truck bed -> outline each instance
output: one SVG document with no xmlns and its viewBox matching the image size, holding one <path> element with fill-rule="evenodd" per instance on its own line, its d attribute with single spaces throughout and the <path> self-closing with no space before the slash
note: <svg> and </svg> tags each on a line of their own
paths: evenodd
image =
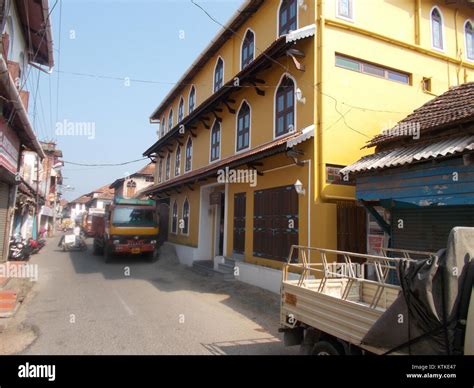
<svg viewBox="0 0 474 388">
<path fill-rule="evenodd" d="M 342 291 L 349 280 L 341 278 L 334 279 L 327 279 L 324 288 L 320 290 L 321 280 L 315 279 L 307 279 L 303 284 L 298 280 L 287 280 L 282 281 L 281 315 L 280 319 L 282 327 L 292 327 L 292 324 L 287 322 L 287 317 L 291 316 L 296 322 L 301 322 L 374 353 L 380 354 L 385 352 L 385 349 L 367 347 L 360 344 L 362 339 L 376 321 L 395 300 L 399 291 L 395 289 L 385 288 L 375 309 L 369 305 L 377 289 L 376 285 L 365 283 L 354 283 L 347 298 L 342 299 Z"/>
</svg>

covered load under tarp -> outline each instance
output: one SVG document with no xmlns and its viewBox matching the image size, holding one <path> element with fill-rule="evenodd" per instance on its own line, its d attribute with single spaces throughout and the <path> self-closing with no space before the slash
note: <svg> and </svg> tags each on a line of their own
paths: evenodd
<svg viewBox="0 0 474 388">
<path fill-rule="evenodd" d="M 403 353 L 425 355 L 456 354 L 462 353 L 462 349 L 469 298 L 472 289 L 474 276 L 474 228 L 456 227 L 450 233 L 447 248 L 438 252 L 435 258 L 426 259 L 417 261 L 402 259 L 397 267 L 401 286 L 401 291 L 398 297 L 382 316 L 378 319 L 363 339 L 362 344 L 375 347 L 387 349 L 387 353 Z"/>
</svg>

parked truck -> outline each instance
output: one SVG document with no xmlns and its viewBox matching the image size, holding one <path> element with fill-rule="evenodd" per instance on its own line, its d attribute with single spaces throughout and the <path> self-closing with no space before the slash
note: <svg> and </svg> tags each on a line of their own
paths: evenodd
<svg viewBox="0 0 474 388">
<path fill-rule="evenodd" d="M 300 345 L 303 354 L 325 355 L 396 354 L 429 355 L 460 354 L 474 355 L 474 228 L 454 228 L 449 237 L 447 249 L 435 253 L 400 250 L 386 250 L 379 256 L 300 246 L 293 246 L 283 272 L 281 291 L 280 331 L 284 333 L 285 346 Z M 393 282 L 394 274 L 398 275 Z"/>
<path fill-rule="evenodd" d="M 157 243 L 159 231 L 157 219 L 156 206 L 155 201 L 151 200 L 127 199 L 117 198 L 106 209 L 103 221 L 95 224 L 96 229 L 93 246 L 94 254 L 104 254 L 107 261 L 115 255 L 145 256 L 152 260 L 157 259 L 158 255 Z"/>
</svg>

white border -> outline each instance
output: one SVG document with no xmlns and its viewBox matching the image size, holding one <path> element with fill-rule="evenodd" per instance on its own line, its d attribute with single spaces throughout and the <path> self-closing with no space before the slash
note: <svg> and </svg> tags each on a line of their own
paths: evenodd
<svg viewBox="0 0 474 388">
<path fill-rule="evenodd" d="M 178 203 L 176 199 L 174 199 L 173 205 L 171 208 L 172 217 L 170 218 L 171 222 L 170 228 L 171 234 L 176 235 L 178 235 L 178 231 L 179 215 L 179 208 Z M 173 231 L 173 223 L 174 213 L 173 215 L 174 210 L 174 206 L 176 203 L 177 218 L 176 227 L 176 231 Z"/>
<path fill-rule="evenodd" d="M 193 149 L 194 143 L 191 135 L 188 135 L 188 137 L 185 144 L 184 153 L 184 173 L 182 174 L 186 174 L 188 172 L 192 171 L 193 157 Z M 191 165 L 189 170 L 186 170 L 186 151 L 189 140 L 191 140 Z"/>
<path fill-rule="evenodd" d="M 222 85 L 219 89 L 219 90 L 223 87 L 225 83 L 225 62 L 222 56 L 218 54 L 218 58 L 216 60 L 213 73 L 212 76 L 213 78 L 211 95 L 212 95 L 218 91 L 218 90 L 215 90 L 215 79 L 217 64 L 219 63 L 219 59 L 223 60 L 222 61 Z"/>
<path fill-rule="evenodd" d="M 177 228 L 180 229 L 180 233 L 180 234 L 184 236 L 189 237 L 190 232 L 191 220 L 191 208 L 190 203 L 187 196 L 185 196 L 182 207 L 182 219 L 184 223 L 184 206 L 187 201 L 188 203 L 189 210 L 188 223 L 188 229 L 187 233 L 183 233 L 182 230 L 184 229 Z M 179 222 L 179 217 L 178 220 Z"/>
<path fill-rule="evenodd" d="M 277 40 L 280 36 L 284 36 L 282 35 L 280 35 L 280 12 L 281 6 L 284 0 L 280 0 L 280 3 L 277 9 L 277 23 L 276 36 Z M 294 0 L 296 4 L 296 29 L 299 29 L 299 9 L 298 0 Z M 310 1 L 312 0 L 308 0 Z"/>
<path fill-rule="evenodd" d="M 191 113 L 189 108 L 189 104 L 191 100 L 190 97 L 192 91 L 194 88 L 194 104 L 193 111 L 196 109 L 197 105 L 197 100 L 196 95 L 197 97 L 197 92 L 196 88 L 194 84 L 192 84 L 188 94 L 188 103 L 187 105 L 188 115 Z"/>
<path fill-rule="evenodd" d="M 184 97 L 181 95 L 180 99 L 179 99 L 177 115 L 177 124 L 178 124 L 184 119 L 185 115 L 185 104 Z M 181 119 L 179 117 L 179 112 L 181 104 L 182 101 L 183 103 L 183 115 Z"/>
<path fill-rule="evenodd" d="M 173 108 L 170 108 L 170 112 L 169 110 L 168 115 L 167 132 L 168 132 L 172 129 L 174 125 L 173 120 L 174 120 L 173 116 L 174 116 L 173 112 Z M 170 115 L 171 117 L 171 121 L 170 120 Z M 171 127 L 170 125 L 170 121 L 171 123 Z"/>
<path fill-rule="evenodd" d="M 214 163 L 220 160 L 221 160 L 222 144 L 222 123 L 221 123 L 217 121 L 219 120 L 215 119 L 214 120 L 211 127 L 209 131 L 210 137 L 209 160 L 209 164 Z M 219 133 L 220 131 L 219 138 L 219 156 L 216 160 L 211 160 L 212 150 L 212 132 L 216 123 L 216 121 L 219 125 Z"/>
<path fill-rule="evenodd" d="M 242 63 L 242 55 L 243 45 L 247 35 L 249 31 L 252 32 L 254 37 L 253 59 L 252 61 L 254 61 L 256 57 L 256 35 L 255 31 L 251 28 L 249 26 L 245 32 L 243 36 L 244 36 L 244 39 L 241 40 L 240 51 L 240 70 L 243 70 Z"/>
<path fill-rule="evenodd" d="M 165 165 L 165 169 L 164 180 L 165 182 L 171 179 L 171 154 L 169 151 L 168 154 L 166 158 Z M 168 157 L 170 161 L 170 173 L 168 178 L 167 176 L 167 169 Z"/>
<path fill-rule="evenodd" d="M 441 52 L 446 52 L 445 28 L 444 15 L 439 7 L 435 5 L 431 9 L 429 14 L 430 28 L 431 45 L 432 49 Z M 433 37 L 434 39 L 433 32 L 434 34 L 433 27 L 433 19 L 432 14 L 435 9 L 439 12 L 441 19 L 441 26 L 442 44 L 442 48 L 435 47 Z"/>
<path fill-rule="evenodd" d="M 342 0 L 337 0 L 335 1 L 336 9 L 335 13 L 337 18 L 353 23 L 354 23 L 355 19 L 355 5 L 354 7 L 355 0 L 349 0 L 350 4 L 350 9 L 352 10 L 351 17 L 347 17 L 343 15 L 339 14 L 339 2 Z"/>
<path fill-rule="evenodd" d="M 280 78 L 278 85 L 275 89 L 273 99 L 273 140 L 275 140 L 291 133 L 292 132 L 288 132 L 281 134 L 283 135 L 276 136 L 276 105 L 277 103 L 276 98 L 277 92 L 285 76 L 286 76 L 293 80 L 294 84 L 294 95 L 295 93 L 294 100 L 294 131 L 293 133 L 297 131 L 297 106 L 298 102 L 296 98 L 296 91 L 298 87 L 297 83 L 294 77 L 291 74 L 284 72 Z"/>
<path fill-rule="evenodd" d="M 253 116 L 252 111 L 252 107 L 246 98 L 242 99 L 241 103 L 237 111 L 236 117 L 235 128 L 235 149 L 234 147 L 235 154 L 238 154 L 247 151 L 251 149 L 251 145 L 252 121 Z M 241 110 L 244 103 L 246 103 L 249 107 L 250 111 L 249 140 L 249 145 L 241 150 L 237 150 L 238 146 L 238 122 L 240 110 Z"/>
<path fill-rule="evenodd" d="M 474 39 L 474 22 L 469 19 L 467 19 L 464 24 L 463 32 L 465 44 L 465 56 L 467 61 L 470 62 L 474 62 L 474 57 L 470 58 L 468 56 L 467 36 L 466 29 L 468 23 L 470 23 L 473 30 L 473 41 Z M 473 54 L 474 56 L 474 51 Z"/>
<path fill-rule="evenodd" d="M 175 153 L 174 168 L 174 177 L 177 177 L 181 175 L 181 160 L 182 162 L 181 153 L 181 147 L 178 143 L 177 146 L 174 153 Z M 179 171 L 177 175 L 176 173 L 176 164 L 178 153 L 178 149 L 180 150 L 179 155 L 180 155 L 179 164 Z"/>
</svg>

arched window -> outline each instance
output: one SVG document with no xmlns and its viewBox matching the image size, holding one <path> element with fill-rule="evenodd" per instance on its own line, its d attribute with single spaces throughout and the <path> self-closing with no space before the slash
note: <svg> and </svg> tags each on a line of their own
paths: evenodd
<svg viewBox="0 0 474 388">
<path fill-rule="evenodd" d="M 275 102 L 275 137 L 294 131 L 295 119 L 295 103 L 294 99 L 295 93 L 295 85 L 291 77 L 285 76 L 282 80 L 277 90 Z"/>
<path fill-rule="evenodd" d="M 442 50 L 444 49 L 443 36 L 443 21 L 441 13 L 439 9 L 435 7 L 431 13 L 431 18 L 432 40 L 432 46 L 437 49 Z"/>
<path fill-rule="evenodd" d="M 163 159 L 160 158 L 158 170 L 158 183 L 160 183 L 162 182 L 163 174 Z"/>
<path fill-rule="evenodd" d="M 166 162 L 165 171 L 165 180 L 169 180 L 170 178 L 170 168 L 171 158 L 171 154 L 168 154 Z"/>
<path fill-rule="evenodd" d="M 186 198 L 183 205 L 183 227 L 181 231 L 182 234 L 187 235 L 189 234 L 189 226 L 190 208 L 189 203 L 187 198 Z"/>
<path fill-rule="evenodd" d="M 186 145 L 185 164 L 185 172 L 187 172 L 191 170 L 192 164 L 192 140 L 190 137 Z"/>
<path fill-rule="evenodd" d="M 240 151 L 249 147 L 250 127 L 250 107 L 245 100 L 239 111 L 237 119 L 237 128 L 236 151 Z"/>
<path fill-rule="evenodd" d="M 243 41 L 242 47 L 241 60 L 241 69 L 243 69 L 248 65 L 254 60 L 255 52 L 255 38 L 254 33 L 250 30 L 248 30 Z"/>
<path fill-rule="evenodd" d="M 192 113 L 195 107 L 196 99 L 196 91 L 194 86 L 192 86 L 189 96 L 188 108 L 188 112 L 189 114 Z"/>
<path fill-rule="evenodd" d="M 282 0 L 279 11 L 279 36 L 287 34 L 291 31 L 297 30 L 297 0 Z"/>
<path fill-rule="evenodd" d="M 468 59 L 474 61 L 474 33 L 473 24 L 469 21 L 467 21 L 465 25 L 465 30 L 466 50 L 466 55 Z"/>
<path fill-rule="evenodd" d="M 127 197 L 129 197 L 129 198 L 134 196 L 136 188 L 136 182 L 132 180 L 131 180 L 127 182 Z"/>
<path fill-rule="evenodd" d="M 172 221 L 171 232 L 175 234 L 177 234 L 178 216 L 178 206 L 176 201 L 174 201 L 172 209 Z"/>
<path fill-rule="evenodd" d="M 178 123 L 180 123 L 184 117 L 184 99 L 182 96 L 179 103 L 178 114 Z"/>
<path fill-rule="evenodd" d="M 181 148 L 182 147 L 178 146 L 176 151 L 175 164 L 175 176 L 179 176 L 180 175 L 181 159 Z"/>
<path fill-rule="evenodd" d="M 166 131 L 166 119 L 164 115 L 163 114 L 162 119 L 160 125 L 160 129 L 161 131 L 163 137 Z"/>
<path fill-rule="evenodd" d="M 168 131 L 170 131 L 172 129 L 173 125 L 173 110 L 171 109 L 169 113 L 168 120 Z"/>
<path fill-rule="evenodd" d="M 221 128 L 220 123 L 216 120 L 212 128 L 211 133 L 211 149 L 210 162 L 215 161 L 219 159 L 220 157 L 220 146 Z"/>
<path fill-rule="evenodd" d="M 223 85 L 224 61 L 219 57 L 217 61 L 214 73 L 214 92 L 218 91 Z"/>
</svg>

